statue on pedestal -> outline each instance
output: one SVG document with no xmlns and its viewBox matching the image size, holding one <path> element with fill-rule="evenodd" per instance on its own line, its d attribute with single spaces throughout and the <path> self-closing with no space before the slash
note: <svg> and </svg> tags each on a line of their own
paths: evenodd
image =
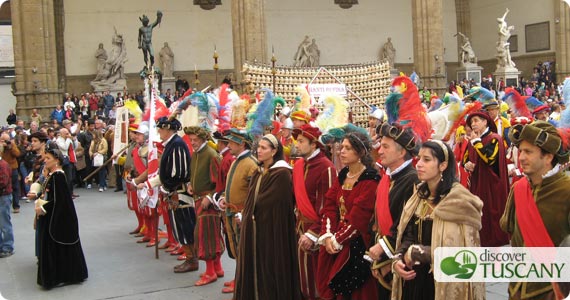
<svg viewBox="0 0 570 300">
<path fill-rule="evenodd" d="M 388 37 L 386 42 L 383 46 L 380 53 L 380 60 L 386 60 L 389 62 L 390 68 L 394 68 L 396 50 L 393 45 L 391 41 L 391 37 Z"/>
<path fill-rule="evenodd" d="M 106 50 L 105 51 L 103 43 L 100 43 L 98 48 L 95 54 L 95 58 L 97 59 L 97 74 L 99 74 L 104 67 L 105 65 L 105 63 L 108 57 Z"/>
<path fill-rule="evenodd" d="M 160 50 L 159 55 L 162 65 L 161 64 L 162 69 L 162 73 L 164 78 L 173 78 L 173 64 L 174 54 L 169 46 L 167 42 L 164 42 L 164 47 Z"/>
<path fill-rule="evenodd" d="M 470 43 L 470 42 L 469 38 L 459 31 L 454 37 L 458 35 L 462 37 L 463 41 L 461 47 L 460 61 L 459 62 L 461 67 L 471 66 L 477 64 L 477 58 Z"/>
<path fill-rule="evenodd" d="M 109 55 L 102 67 L 98 72 L 95 79 L 90 84 L 96 91 L 109 90 L 123 90 L 126 86 L 126 78 L 124 72 L 124 66 L 127 60 L 126 47 L 123 39 L 123 35 L 117 33 L 116 28 L 112 41 L 112 47 Z"/>
<path fill-rule="evenodd" d="M 139 18 L 143 26 L 139 27 L 138 42 L 138 48 L 142 49 L 145 65 L 148 66 L 148 57 L 150 54 L 150 67 L 154 66 L 154 52 L 152 46 L 152 32 L 153 28 L 160 24 L 163 15 L 161 11 L 157 11 L 157 18 L 155 22 L 149 25 L 149 18 L 145 15 Z"/>
<path fill-rule="evenodd" d="M 511 36 L 511 34 L 514 30 L 514 26 L 508 26 L 506 22 L 506 17 L 510 10 L 507 8 L 505 13 L 502 18 L 497 18 L 498 26 L 499 39 L 496 46 L 498 63 L 497 64 L 497 69 L 511 68 L 515 68 L 515 65 L 511 58 L 508 41 Z"/>
</svg>

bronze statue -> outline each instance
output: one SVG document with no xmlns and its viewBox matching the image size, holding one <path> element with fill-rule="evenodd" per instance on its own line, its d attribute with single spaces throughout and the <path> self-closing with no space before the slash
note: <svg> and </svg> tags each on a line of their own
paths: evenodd
<svg viewBox="0 0 570 300">
<path fill-rule="evenodd" d="M 139 27 L 138 44 L 138 48 L 142 49 L 144 58 L 145 65 L 148 65 L 148 55 L 150 55 L 150 66 L 152 67 L 154 64 L 154 52 L 152 46 L 152 32 L 153 28 L 160 24 L 162 17 L 162 12 L 157 10 L 157 18 L 155 22 L 149 25 L 149 18 L 145 15 L 139 18 L 143 26 Z"/>
</svg>

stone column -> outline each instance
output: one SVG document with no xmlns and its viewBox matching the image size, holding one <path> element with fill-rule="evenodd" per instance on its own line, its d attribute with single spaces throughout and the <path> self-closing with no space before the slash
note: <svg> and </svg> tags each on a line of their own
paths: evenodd
<svg viewBox="0 0 570 300">
<path fill-rule="evenodd" d="M 466 35 L 470 39 L 472 38 L 471 31 L 471 14 L 469 0 L 455 0 L 456 10 L 456 19 L 457 31 L 462 33 Z M 463 43 L 463 38 L 457 35 L 458 51 L 458 57 L 461 57 L 461 52 L 460 48 Z"/>
<path fill-rule="evenodd" d="M 420 87 L 425 86 L 436 91 L 440 94 L 446 89 L 445 64 L 443 58 L 444 47 L 443 46 L 443 0 L 412 0 L 413 37 L 414 49 L 414 67 L 421 79 Z"/>
<path fill-rule="evenodd" d="M 17 99 L 16 109 L 17 114 L 25 118 L 30 114 L 33 108 L 38 108 L 43 116 L 47 117 L 57 104 L 62 104 L 62 93 L 58 86 L 58 64 L 56 48 L 56 38 L 54 8 L 54 0 L 21 0 L 11 2 L 12 23 L 14 50 L 15 78 L 15 95 Z"/>
<path fill-rule="evenodd" d="M 558 0 L 554 0 L 555 19 L 554 23 L 555 33 L 555 43 L 556 47 L 555 51 L 556 59 L 556 73 L 558 82 L 562 82 L 564 78 L 570 76 L 570 6 L 563 2 Z"/>
<path fill-rule="evenodd" d="M 237 82 L 241 84 L 242 78 L 242 66 L 244 62 L 255 62 L 268 63 L 266 35 L 264 7 L 264 0 L 232 0 L 232 29 L 233 39 L 234 61 L 234 68 Z"/>
</svg>

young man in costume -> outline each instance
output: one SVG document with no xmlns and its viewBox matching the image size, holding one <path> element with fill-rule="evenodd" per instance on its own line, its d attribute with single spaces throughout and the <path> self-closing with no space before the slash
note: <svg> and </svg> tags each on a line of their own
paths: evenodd
<svg viewBox="0 0 570 300">
<path fill-rule="evenodd" d="M 185 261 L 181 264 L 174 267 L 174 273 L 183 273 L 198 270 L 199 266 L 194 249 L 194 229 L 196 218 L 193 202 L 186 190 L 186 185 L 190 179 L 190 170 L 188 162 L 190 162 L 190 154 L 187 146 L 177 133 L 181 128 L 181 124 L 178 120 L 165 117 L 161 117 L 157 123 L 157 130 L 164 147 L 164 151 L 160 160 L 159 175 L 149 179 L 145 182 L 138 184 L 138 189 L 160 187 L 160 191 L 164 194 L 173 212 L 176 226 L 173 228 L 176 239 L 181 244 L 185 254 Z"/>
<path fill-rule="evenodd" d="M 244 207 L 244 203 L 249 191 L 250 180 L 258 167 L 257 161 L 251 152 L 251 141 L 246 132 L 235 129 L 231 129 L 229 133 L 224 137 L 228 142 L 229 151 L 236 159 L 232 164 L 226 178 L 226 184 L 224 192 L 220 197 L 220 207 L 226 211 L 223 215 L 228 253 L 231 258 L 237 259 L 238 253 L 237 251 L 239 242 L 240 230 L 238 223 L 238 219 L 242 212 Z M 226 286 L 222 289 L 222 293 L 234 293 L 235 281 L 232 280 L 223 284 Z"/>
<path fill-rule="evenodd" d="M 302 158 L 296 161 L 293 170 L 293 186 L 298 210 L 297 219 L 298 249 L 301 290 L 304 299 L 309 300 L 319 299 L 316 279 L 319 250 L 318 240 L 321 227 L 321 210 L 324 205 L 326 193 L 337 179 L 337 174 L 334 165 L 326 156 L 319 141 L 321 134 L 319 128 L 306 124 L 292 132 L 296 139 L 296 152 Z"/>
<path fill-rule="evenodd" d="M 511 141 L 518 146 L 520 155 L 519 160 L 523 171 L 526 176 L 517 181 L 513 186 L 509 194 L 505 210 L 500 220 L 500 227 L 511 236 L 511 247 L 557 247 L 570 232 L 570 179 L 561 169 L 561 164 L 568 163 L 568 151 L 565 147 L 569 138 L 566 132 L 562 132 L 547 122 L 541 121 L 536 121 L 526 125 L 515 125 L 511 130 Z M 553 290 L 553 284 L 548 282 L 522 282 L 510 282 L 508 292 L 511 299 L 557 299 Z"/>
<path fill-rule="evenodd" d="M 217 281 L 217 277 L 224 277 L 224 272 L 220 260 L 221 255 L 224 249 L 224 246 L 221 234 L 221 219 L 220 212 L 213 202 L 212 194 L 215 192 L 218 175 L 218 171 L 220 167 L 220 156 L 214 149 L 208 146 L 209 133 L 205 128 L 194 126 L 184 128 L 184 132 L 189 136 L 193 151 L 192 157 L 190 165 L 192 175 L 188 189 L 194 197 L 196 207 L 197 221 L 197 226 L 195 230 L 195 236 L 197 239 L 195 247 L 199 259 L 206 261 L 206 272 L 202 274 L 200 279 L 194 285 L 201 286 Z"/>
<path fill-rule="evenodd" d="M 148 178 L 148 133 L 149 129 L 147 124 L 142 123 L 135 131 L 135 139 L 136 145 L 131 153 L 133 162 L 133 168 L 131 171 L 131 177 L 135 185 L 145 182 Z M 143 219 L 143 228 L 140 232 L 144 235 L 142 239 L 138 240 L 137 243 L 147 243 L 147 247 L 152 247 L 157 242 L 155 238 L 157 229 L 155 223 L 155 211 L 148 206 L 140 207 L 141 200 L 135 192 L 136 202 L 135 204 L 139 211 Z"/>
<path fill-rule="evenodd" d="M 481 242 L 481 246 L 486 247 L 495 247 L 502 246 L 508 243 L 508 236 L 500 230 L 499 223 L 499 219 L 504 209 L 508 191 L 508 179 L 506 159 L 505 144 L 498 132 L 495 123 L 486 111 L 478 111 L 470 114 L 467 118 L 466 123 L 472 130 L 472 133 L 470 142 L 463 158 L 462 163 L 466 170 L 471 173 L 469 191 L 482 199 L 484 203 L 482 221 Z"/>
<path fill-rule="evenodd" d="M 127 154 L 125 163 L 124 168 L 126 174 L 125 179 L 127 183 L 127 200 L 128 208 L 134 212 L 136 216 L 138 223 L 137 227 L 132 231 L 128 234 L 139 234 L 142 229 L 144 225 L 144 221 L 143 216 L 139 210 L 137 193 L 136 192 L 136 187 L 131 184 L 130 183 L 132 179 L 137 177 L 138 173 L 134 167 L 133 152 L 137 148 L 138 144 L 136 140 L 137 133 L 135 132 L 138 128 L 140 124 L 129 124 L 129 138 L 130 142 L 127 150 Z"/>
</svg>

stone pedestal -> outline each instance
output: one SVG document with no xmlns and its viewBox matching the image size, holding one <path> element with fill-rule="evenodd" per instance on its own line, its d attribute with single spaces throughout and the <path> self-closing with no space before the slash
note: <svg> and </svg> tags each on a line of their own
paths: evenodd
<svg viewBox="0 0 570 300">
<path fill-rule="evenodd" d="M 521 73 L 517 68 L 508 67 L 506 68 L 500 68 L 498 69 L 493 73 L 494 77 L 494 82 L 499 82 L 500 79 L 503 78 L 505 82 L 505 86 L 507 87 L 514 86 L 518 86 L 519 81 L 519 77 Z"/>
<path fill-rule="evenodd" d="M 161 90 L 164 94 L 169 89 L 171 90 L 171 94 L 174 95 L 175 91 L 175 86 L 176 78 L 173 77 L 165 78 L 163 76 L 162 81 Z"/>
<path fill-rule="evenodd" d="M 112 95 L 116 95 L 119 92 L 123 93 L 125 91 L 123 90 L 128 90 L 127 86 L 127 82 L 126 79 L 119 79 L 114 83 L 105 84 L 103 83 L 99 83 L 93 84 L 95 83 L 91 82 L 94 92 L 99 93 L 106 92 L 104 91 L 109 91 Z"/>
<path fill-rule="evenodd" d="M 483 68 L 479 66 L 475 65 L 471 65 L 467 66 L 461 67 L 457 69 L 457 80 L 458 82 L 466 78 L 470 81 L 472 78 L 479 86 L 481 83 L 482 78 L 481 76 L 482 70 Z"/>
</svg>

